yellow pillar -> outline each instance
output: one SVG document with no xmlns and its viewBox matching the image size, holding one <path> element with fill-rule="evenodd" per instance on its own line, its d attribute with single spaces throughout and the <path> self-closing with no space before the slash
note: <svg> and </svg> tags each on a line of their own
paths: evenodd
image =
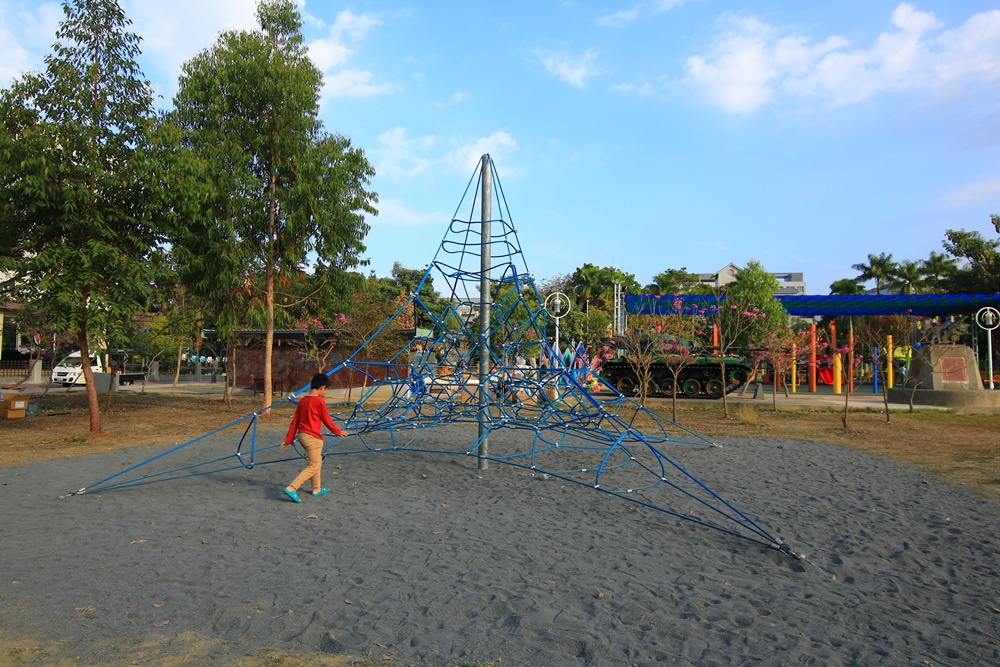
<svg viewBox="0 0 1000 667">
<path fill-rule="evenodd" d="M 834 353 L 833 380 L 833 393 L 838 395 L 842 393 L 842 361 L 840 353 Z"/>
<path fill-rule="evenodd" d="M 894 375 L 893 360 L 894 356 L 893 339 L 893 335 L 887 335 L 887 342 L 886 351 L 887 359 L 886 382 L 886 387 L 891 390 L 894 386 Z"/>
</svg>

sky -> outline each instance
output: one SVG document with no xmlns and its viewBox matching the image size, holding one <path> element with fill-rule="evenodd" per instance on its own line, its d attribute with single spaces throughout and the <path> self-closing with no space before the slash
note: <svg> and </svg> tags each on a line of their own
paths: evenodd
<svg viewBox="0 0 1000 667">
<path fill-rule="evenodd" d="M 832 281 L 858 275 L 852 267 L 874 252 L 917 261 L 942 248 L 946 229 L 976 230 L 995 239 L 989 214 L 1000 213 L 1000 2 L 980 0 L 681 0 L 446 2 L 438 0 L 337 3 L 308 0 L 298 3 L 311 56 L 325 75 L 320 114 L 326 131 L 344 135 L 364 151 L 377 172 L 372 184 L 380 199 L 366 242 L 370 269 L 388 276 L 395 261 L 416 269 L 431 261 L 482 153 L 491 154 L 530 271 L 540 283 L 589 263 L 622 269 L 646 285 L 656 273 L 676 267 L 703 274 L 753 259 L 772 272 L 803 272 L 810 294 L 827 294 Z M 213 45 L 221 30 L 255 29 L 255 0 L 123 0 L 121 4 L 142 42 L 141 68 L 158 93 L 158 107 L 169 109 L 183 62 Z M 0 87 L 25 71 L 42 68 L 62 15 L 59 3 L 0 0 Z"/>
</svg>

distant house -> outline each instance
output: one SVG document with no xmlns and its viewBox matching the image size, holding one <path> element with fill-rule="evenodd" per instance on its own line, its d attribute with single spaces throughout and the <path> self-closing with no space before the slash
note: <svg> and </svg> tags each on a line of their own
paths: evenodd
<svg viewBox="0 0 1000 667">
<path fill-rule="evenodd" d="M 806 284 L 804 280 L 804 274 L 800 272 L 771 272 L 779 282 L 779 290 L 774 294 L 779 295 L 804 295 L 806 291 Z M 698 273 L 700 283 L 718 288 L 735 281 L 740 269 L 737 265 L 730 263 L 714 273 Z"/>
</svg>

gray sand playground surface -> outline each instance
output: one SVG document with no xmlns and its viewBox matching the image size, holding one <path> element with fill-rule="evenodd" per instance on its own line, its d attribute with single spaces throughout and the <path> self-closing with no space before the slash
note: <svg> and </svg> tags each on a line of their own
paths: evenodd
<svg viewBox="0 0 1000 667">
<path fill-rule="evenodd" d="M 166 663 L 203 639 L 213 648 L 187 663 L 224 664 L 267 649 L 299 655 L 342 654 L 404 665 L 502 660 L 502 665 L 1000 665 L 1000 504 L 897 463 L 833 445 L 759 439 L 727 439 L 721 447 L 670 452 L 689 471 L 808 556 L 836 579 L 768 548 L 551 477 L 496 463 L 479 472 L 474 458 L 392 452 L 327 458 L 324 478 L 334 493 L 296 505 L 281 497 L 278 488 L 300 468 L 294 461 L 57 500 L 59 496 L 141 461 L 163 449 L 134 450 L 0 469 L 0 563 L 0 624 L 5 640 L 24 636 L 47 649 L 20 664 L 128 664 L 136 655 L 149 664 Z M 469 429 L 453 425 L 432 437 L 469 439 Z"/>
</svg>

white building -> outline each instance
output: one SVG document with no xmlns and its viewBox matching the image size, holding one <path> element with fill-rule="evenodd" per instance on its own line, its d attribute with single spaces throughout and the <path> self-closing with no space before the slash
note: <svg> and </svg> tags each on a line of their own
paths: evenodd
<svg viewBox="0 0 1000 667">
<path fill-rule="evenodd" d="M 804 274 L 800 272 L 791 273 L 771 272 L 779 282 L 779 289 L 775 294 L 784 295 L 804 295 L 806 291 L 806 284 L 804 280 Z M 741 267 L 731 263 L 714 273 L 698 273 L 700 282 L 716 288 L 721 287 L 734 281 Z"/>
</svg>

